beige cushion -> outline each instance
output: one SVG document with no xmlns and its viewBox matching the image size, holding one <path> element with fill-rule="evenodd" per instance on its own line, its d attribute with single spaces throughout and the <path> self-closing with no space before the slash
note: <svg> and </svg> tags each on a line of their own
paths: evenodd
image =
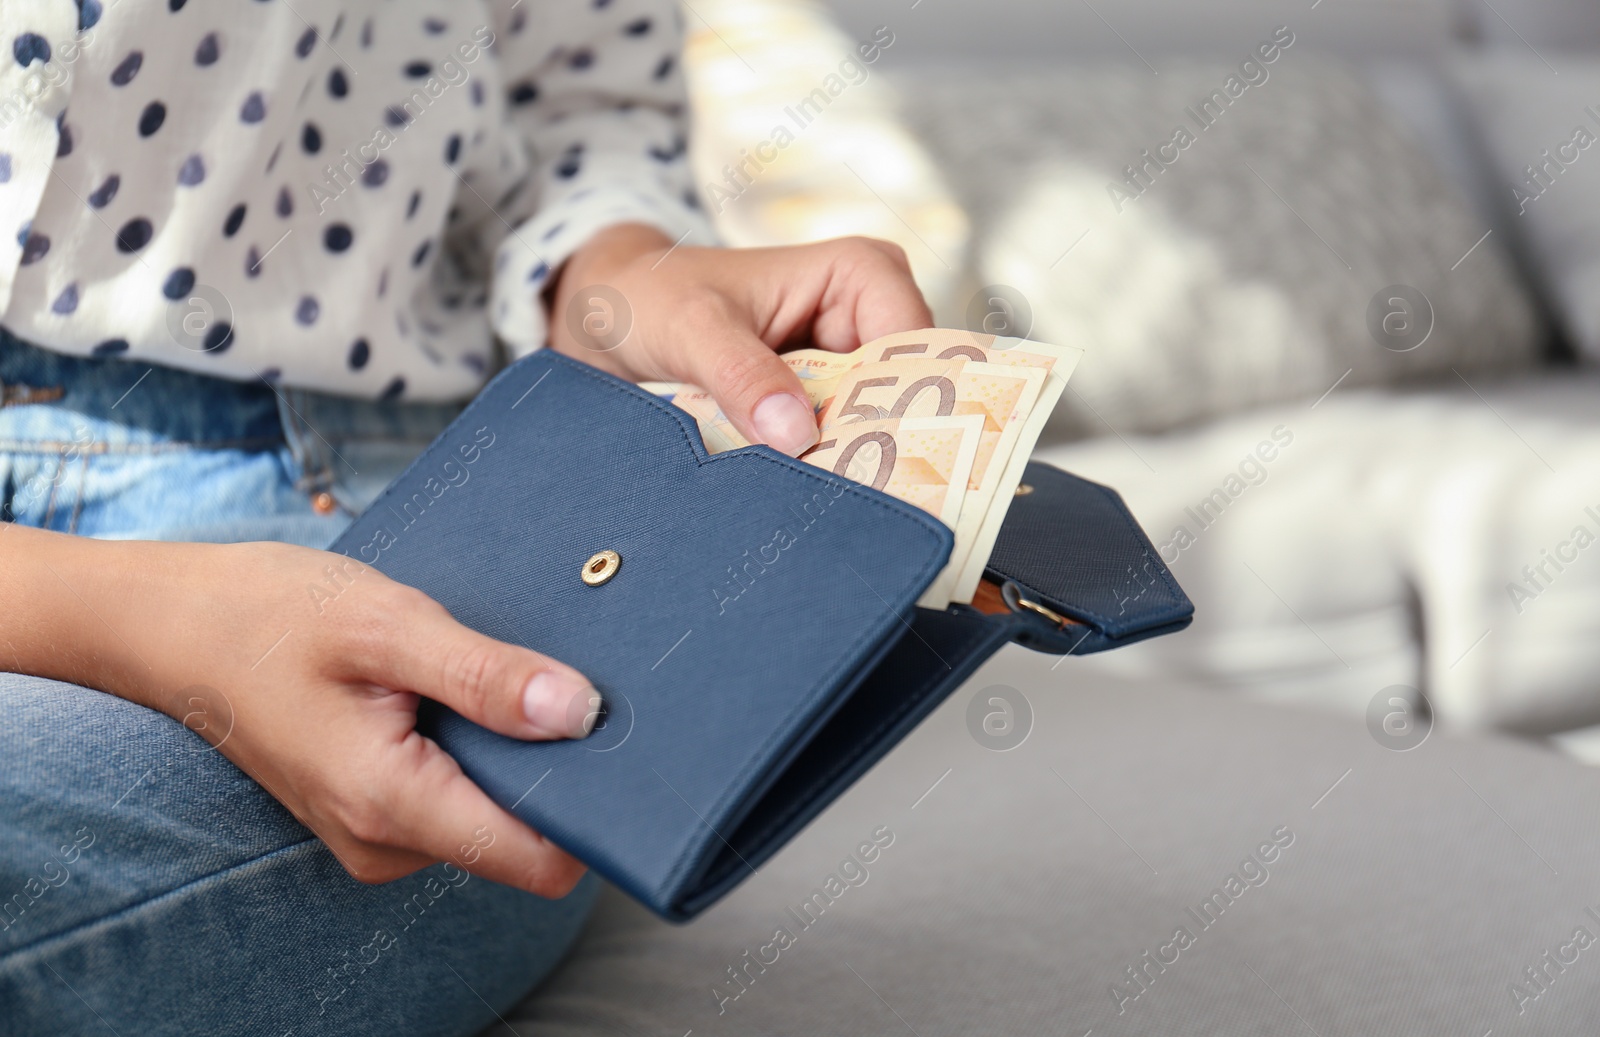
<svg viewBox="0 0 1600 1037">
<path fill-rule="evenodd" d="M 897 113 L 898 97 L 880 74 L 898 39 L 888 26 L 853 39 L 837 28 L 825 6 L 800 0 L 698 0 L 687 19 L 686 69 L 695 121 L 690 153 L 700 193 L 723 240 L 739 247 L 785 245 L 858 234 L 894 241 L 905 249 L 920 287 L 933 303 L 942 304 L 954 290 L 967 239 L 967 220 L 922 145 L 909 134 Z"/>
</svg>

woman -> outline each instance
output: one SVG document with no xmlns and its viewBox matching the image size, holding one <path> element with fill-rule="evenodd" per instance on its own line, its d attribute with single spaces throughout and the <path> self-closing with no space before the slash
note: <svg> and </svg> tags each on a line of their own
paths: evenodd
<svg viewBox="0 0 1600 1037">
<path fill-rule="evenodd" d="M 549 344 L 627 378 L 685 380 L 709 387 L 745 436 L 797 455 L 818 437 L 803 391 L 773 350 L 799 340 L 834 349 L 932 322 L 897 247 L 865 239 L 735 253 L 714 248 L 686 166 L 678 14 L 667 0 L 355 0 L 321 5 L 207 0 L 12 0 L 0 7 L 8 50 L 0 63 L 0 547 L 0 710 L 0 1001 L 10 1033 L 468 1034 L 491 1022 L 555 964 L 577 934 L 595 890 L 578 863 L 494 804 L 413 726 L 419 695 L 435 699 L 506 735 L 530 739 L 582 737 L 593 723 L 595 692 L 571 666 L 467 630 L 425 596 L 319 550 L 435 434 L 500 361 Z"/>
</svg>

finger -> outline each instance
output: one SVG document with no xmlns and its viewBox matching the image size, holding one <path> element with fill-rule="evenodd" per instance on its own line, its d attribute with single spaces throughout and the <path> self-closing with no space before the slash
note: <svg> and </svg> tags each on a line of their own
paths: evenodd
<svg viewBox="0 0 1600 1037">
<path fill-rule="evenodd" d="M 381 835 L 382 817 L 376 809 L 350 809 L 363 798 L 334 799 L 335 809 L 320 811 L 316 817 L 309 816 L 303 803 L 298 809 L 293 800 L 284 798 L 258 767 L 250 766 L 247 772 L 302 824 L 322 841 L 324 845 L 351 877 L 368 884 L 387 882 L 410 874 L 436 863 L 435 859 L 414 851 L 366 841 L 355 834 L 359 830 L 374 836 Z"/>
<path fill-rule="evenodd" d="M 394 749 L 397 757 L 385 771 L 390 784 L 384 801 L 388 816 L 380 841 L 444 861 L 488 879 L 548 897 L 563 897 L 584 874 L 585 866 L 490 800 L 435 743 L 415 733 Z"/>
<path fill-rule="evenodd" d="M 892 243 L 875 239 L 855 238 L 836 242 L 828 291 L 816 321 L 814 336 L 820 347 L 846 351 L 885 335 L 933 326 L 932 313 L 916 284 L 903 250 Z"/>
<path fill-rule="evenodd" d="M 507 736 L 526 739 L 583 738 L 593 729 L 602 699 L 589 680 L 572 667 L 531 650 L 495 640 L 461 625 L 444 608 L 418 592 L 401 589 L 390 619 L 365 655 L 362 678 L 392 690 L 413 692 L 442 703 L 483 726 Z"/>
<path fill-rule="evenodd" d="M 418 852 L 361 842 L 348 835 L 331 834 L 326 836 L 318 834 L 325 846 L 351 877 L 366 884 L 380 884 L 393 881 L 439 863 L 435 858 Z"/>
<path fill-rule="evenodd" d="M 724 413 L 749 440 L 766 444 L 795 457 L 815 444 L 819 437 L 814 411 L 796 375 L 751 328 L 749 320 L 721 301 L 710 301 L 689 323 L 690 335 L 685 337 L 675 369 L 688 372 L 689 380 L 710 390 Z"/>
</svg>

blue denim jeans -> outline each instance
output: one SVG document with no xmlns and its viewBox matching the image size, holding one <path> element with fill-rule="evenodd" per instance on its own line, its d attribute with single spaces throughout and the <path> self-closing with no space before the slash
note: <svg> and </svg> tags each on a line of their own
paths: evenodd
<svg viewBox="0 0 1600 1037">
<path fill-rule="evenodd" d="M 112 1032 L 121 1035 L 467 1035 L 489 1026 L 557 963 L 582 927 L 598 885 L 590 878 L 561 901 L 542 900 L 441 864 L 385 886 L 365 886 L 349 878 L 325 847 L 264 791 L 191 730 L 159 713 L 89 689 L 16 674 L 0 674 L 0 1031 L 10 1036 Z M 124 361 L 76 359 L 41 351 L 0 331 L 0 520 L 95 537 L 228 541 L 274 539 L 322 548 L 455 414 L 452 407 L 375 404 L 218 380 Z"/>
</svg>

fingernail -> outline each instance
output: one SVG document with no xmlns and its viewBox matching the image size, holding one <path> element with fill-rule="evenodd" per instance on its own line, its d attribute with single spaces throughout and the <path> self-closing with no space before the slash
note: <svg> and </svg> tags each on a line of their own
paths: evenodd
<svg viewBox="0 0 1600 1037">
<path fill-rule="evenodd" d="M 816 421 L 811 407 L 796 396 L 785 392 L 774 392 L 759 401 L 752 414 L 752 421 L 763 442 L 789 455 L 796 456 L 815 444 L 820 439 Z"/>
<path fill-rule="evenodd" d="M 539 672 L 528 682 L 523 695 L 523 712 L 531 725 L 547 736 L 561 738 L 581 738 L 587 736 L 595 725 L 600 699 L 594 688 L 575 672 L 551 669 Z"/>
</svg>

